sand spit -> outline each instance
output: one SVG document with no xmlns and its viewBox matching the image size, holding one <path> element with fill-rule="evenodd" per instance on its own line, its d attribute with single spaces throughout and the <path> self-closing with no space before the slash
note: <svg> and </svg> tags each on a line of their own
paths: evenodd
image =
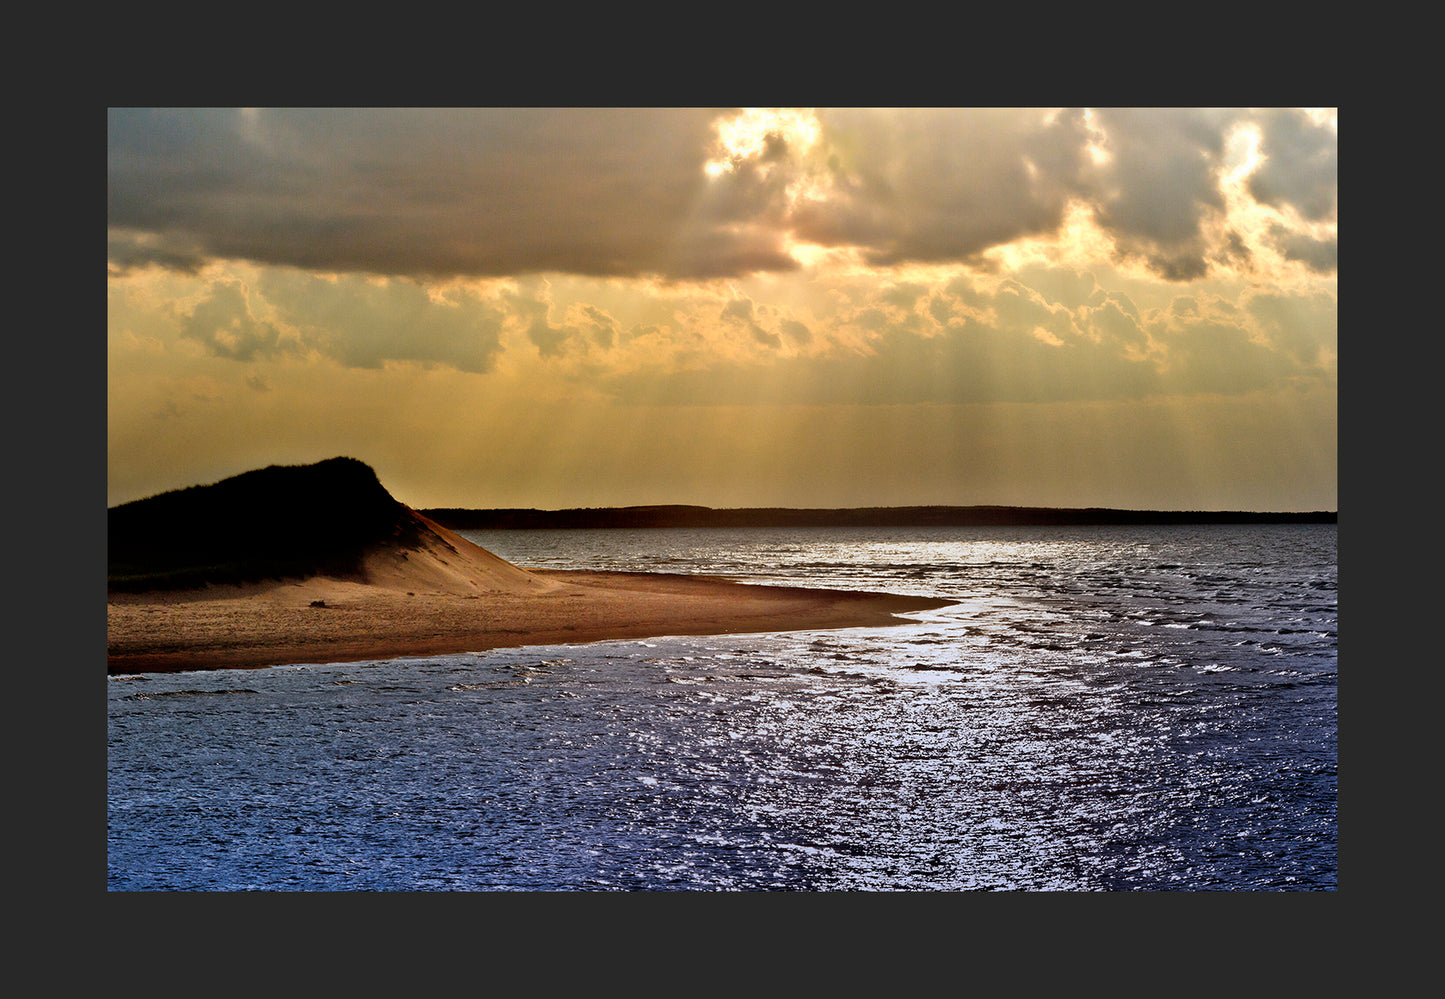
<svg viewBox="0 0 1445 999">
<path fill-rule="evenodd" d="M 338 662 L 482 651 L 493 648 L 681 635 L 754 633 L 900 624 L 899 614 L 946 606 L 950 601 L 924 597 L 742 584 L 703 576 L 524 569 L 512 564 L 408 509 L 421 526 L 406 546 L 378 545 L 367 553 L 362 572 L 350 575 L 131 593 L 111 592 L 108 599 L 108 672 L 112 674 Z"/>
</svg>

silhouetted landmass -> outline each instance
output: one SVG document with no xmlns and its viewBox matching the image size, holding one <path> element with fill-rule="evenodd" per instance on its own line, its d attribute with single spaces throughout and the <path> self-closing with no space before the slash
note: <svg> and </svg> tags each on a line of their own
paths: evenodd
<svg viewBox="0 0 1445 999">
<path fill-rule="evenodd" d="M 366 551 L 384 542 L 414 548 L 422 528 L 413 511 L 389 495 L 370 466 L 353 458 L 338 457 L 310 465 L 265 467 L 213 483 L 168 492 L 108 509 L 108 587 L 117 591 L 200 588 L 208 584 L 242 583 L 320 575 L 360 575 Z M 724 509 L 675 505 L 555 510 L 438 508 L 419 512 L 449 529 L 744 527 L 841 527 L 1304 523 L 1337 523 L 1336 512 L 1282 513 L 1145 511 L 987 506 L 920 506 L 832 509 L 756 508 Z"/>
<path fill-rule="evenodd" d="M 437 508 L 420 511 L 423 515 L 453 530 L 543 529 L 781 527 L 1036 526 L 1304 523 L 1337 523 L 1337 512 L 1140 511 L 1099 508 L 1051 508 L 996 506 L 916 506 L 831 509 L 777 508 L 716 509 L 700 506 L 666 505 L 554 510 Z"/>
<path fill-rule="evenodd" d="M 175 490 L 108 509 L 108 586 L 113 590 L 193 589 L 210 584 L 242 583 L 316 575 L 351 575 L 361 572 L 363 555 L 369 547 L 390 541 L 407 547 L 415 543 L 418 523 L 409 509 L 389 495 L 369 465 L 352 458 L 338 457 L 310 465 L 265 467 L 207 485 Z"/>
</svg>

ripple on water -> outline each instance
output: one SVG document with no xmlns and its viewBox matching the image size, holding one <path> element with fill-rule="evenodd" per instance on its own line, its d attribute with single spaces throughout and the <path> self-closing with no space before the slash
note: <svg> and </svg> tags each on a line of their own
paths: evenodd
<svg viewBox="0 0 1445 999">
<path fill-rule="evenodd" d="M 1331 582 L 1334 536 L 1321 540 L 1157 531 L 1122 547 L 1097 532 L 897 533 L 873 540 L 891 553 L 879 559 L 857 533 L 824 550 L 810 540 L 776 548 L 744 531 L 715 538 L 688 556 L 653 545 L 653 555 L 751 571 L 885 590 L 900 582 L 960 600 L 894 628 L 512 649 L 462 656 L 256 671 L 112 678 L 108 688 L 108 870 L 111 889 L 496 890 L 1334 889 L 1335 885 L 1336 616 Z"/>
</svg>

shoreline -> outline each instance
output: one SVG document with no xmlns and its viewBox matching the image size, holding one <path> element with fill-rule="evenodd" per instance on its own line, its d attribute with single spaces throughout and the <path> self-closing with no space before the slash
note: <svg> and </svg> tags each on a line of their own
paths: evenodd
<svg viewBox="0 0 1445 999">
<path fill-rule="evenodd" d="M 521 569 L 536 585 L 465 592 L 448 589 L 407 589 L 351 579 L 323 577 L 192 591 L 160 591 L 108 594 L 107 675 L 334 663 L 485 651 L 489 649 L 692 635 L 749 634 L 907 624 L 900 614 L 946 607 L 955 601 L 934 597 L 742 583 L 706 576 L 576 570 Z"/>
<path fill-rule="evenodd" d="M 651 506 L 587 508 L 548 510 L 509 508 L 481 509 L 459 508 L 427 508 L 418 512 L 433 522 L 454 530 L 671 529 L 900 527 L 1179 526 L 1257 524 L 1338 524 L 1338 511 L 1188 511 L 989 506 L 921 506 L 824 509 L 769 507 L 718 509 L 703 506 L 659 505 Z"/>
</svg>

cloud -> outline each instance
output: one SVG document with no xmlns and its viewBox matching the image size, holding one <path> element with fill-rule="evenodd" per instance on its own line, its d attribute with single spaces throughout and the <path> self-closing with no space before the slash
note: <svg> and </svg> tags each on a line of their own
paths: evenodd
<svg viewBox="0 0 1445 999">
<path fill-rule="evenodd" d="M 1324 221 L 1336 213 L 1338 196 L 1338 138 L 1336 130 L 1329 122 L 1315 119 L 1300 109 L 1277 109 L 1263 112 L 1259 120 L 1262 138 L 1260 151 L 1265 157 L 1262 165 L 1251 175 L 1248 186 L 1253 197 L 1263 204 L 1292 208 L 1308 221 Z"/>
<path fill-rule="evenodd" d="M 472 373 L 490 372 L 501 349 L 502 329 L 510 313 L 506 308 L 472 295 L 458 295 L 455 301 L 438 300 L 423 287 L 410 281 L 368 279 L 354 276 L 326 279 L 291 269 L 267 269 L 256 280 L 256 292 L 295 338 L 295 352 L 313 352 L 348 367 L 376 369 L 391 361 L 441 365 Z"/>
<path fill-rule="evenodd" d="M 619 335 L 616 321 L 604 311 L 592 305 L 579 304 L 569 309 L 569 316 L 591 343 L 602 349 L 610 349 L 617 343 Z"/>
<path fill-rule="evenodd" d="M 725 322 L 745 329 L 754 343 L 773 349 L 781 348 L 783 342 L 783 337 L 764 328 L 755 317 L 753 303 L 750 299 L 732 299 L 722 309 L 719 318 Z"/>
<path fill-rule="evenodd" d="M 1332 368 L 1338 353 L 1338 303 L 1335 297 L 1318 293 L 1302 294 L 1257 291 L 1250 295 L 1245 304 L 1246 311 L 1257 323 L 1268 343 L 1298 360 L 1299 364 Z"/>
<path fill-rule="evenodd" d="M 789 319 L 783 319 L 780 324 L 781 333 L 786 340 L 795 345 L 804 346 L 812 341 L 812 333 L 808 326 L 800 321 Z"/>
<path fill-rule="evenodd" d="M 1304 112 L 1176 109 L 838 109 L 768 113 L 678 109 L 443 109 L 293 110 L 113 109 L 108 113 L 107 174 L 108 260 L 113 274 L 149 264 L 195 273 L 209 260 L 234 259 L 326 272 L 400 275 L 424 278 L 564 273 L 601 277 L 654 275 L 677 281 L 798 270 L 800 244 L 850 250 L 871 266 L 978 261 L 980 253 L 1026 238 L 1059 235 L 1073 210 L 1084 209 L 1124 256 L 1138 259 L 1171 282 L 1198 279 L 1217 261 L 1247 258 L 1239 234 L 1220 226 L 1227 205 L 1221 187 L 1232 131 L 1243 123 L 1257 130 L 1260 160 L 1244 186 L 1259 204 L 1291 213 L 1277 242 L 1288 256 L 1318 269 L 1331 267 L 1330 234 L 1299 229 L 1333 220 L 1337 201 L 1337 132 Z"/>
<path fill-rule="evenodd" d="M 564 306 L 556 302 L 549 282 L 543 280 L 533 287 L 520 286 L 505 295 L 503 304 L 513 325 L 526 324 L 526 336 L 543 359 L 604 356 L 618 345 L 621 335 L 617 321 L 604 310 L 595 305 L 582 302 L 573 302 Z M 551 314 L 559 309 L 562 313 L 560 325 L 552 325 Z"/>
<path fill-rule="evenodd" d="M 1333 237 L 1321 239 L 1306 233 L 1295 232 L 1282 225 L 1270 226 L 1269 234 L 1273 243 L 1286 258 L 1303 263 L 1312 271 L 1322 274 L 1332 274 L 1338 270 L 1338 239 Z"/>
<path fill-rule="evenodd" d="M 956 278 L 936 283 L 908 282 L 853 294 L 849 305 L 826 320 L 801 318 L 745 298 L 730 299 L 720 310 L 724 328 L 752 331 L 765 350 L 715 352 L 680 361 L 678 353 L 655 349 L 639 362 L 598 374 L 598 379 L 620 402 L 696 406 L 780 405 L 1041 404 L 1135 401 L 1201 393 L 1236 398 L 1301 382 L 1333 386 L 1337 317 L 1334 297 L 1323 292 L 1254 294 L 1244 307 L 1210 293 L 1176 296 L 1160 306 L 1142 306 L 1127 292 L 1102 290 L 1091 273 L 1034 267 L 1007 278 Z M 793 346 L 786 354 L 776 350 L 782 338 Z"/>
<path fill-rule="evenodd" d="M 247 362 L 276 355 L 284 349 L 281 330 L 271 322 L 258 319 L 253 313 L 245 291 L 238 283 L 226 282 L 213 285 L 208 295 L 182 316 L 180 336 L 200 344 L 211 354 L 237 361 Z"/>
<path fill-rule="evenodd" d="M 1300 368 L 1289 356 L 1253 339 L 1248 329 L 1240 325 L 1195 316 L 1179 319 L 1159 336 L 1167 352 L 1167 387 L 1181 396 L 1199 393 L 1239 396 L 1261 389 L 1278 387 L 1280 382 L 1300 372 Z"/>
<path fill-rule="evenodd" d="M 1079 190 L 1087 136 L 1078 114 L 984 109 L 830 110 L 819 113 L 823 136 L 816 197 L 799 200 L 790 217 L 799 238 L 823 245 L 861 247 L 870 264 L 887 265 L 903 262 L 965 260 L 989 248 L 1025 236 L 1052 231 L 1060 225 L 1069 199 Z"/>
<path fill-rule="evenodd" d="M 668 271 L 681 239 L 683 270 L 724 272 L 766 256 L 755 237 L 688 228 L 707 181 L 702 169 L 713 112 L 606 110 L 111 110 L 108 115 L 107 211 L 114 256 L 123 265 L 209 256 L 322 270 L 434 276 L 511 274 L 551 270 L 601 275 Z"/>
<path fill-rule="evenodd" d="M 1187 109 L 1105 110 L 1094 112 L 1102 141 L 1103 161 L 1092 170 L 1087 186 L 1098 223 L 1118 241 L 1123 252 L 1141 255 L 1159 275 L 1173 281 L 1202 276 L 1206 271 L 1205 219 L 1223 213 L 1224 201 L 1219 183 L 1227 131 L 1234 117 L 1229 113 Z"/>
<path fill-rule="evenodd" d="M 1200 508 L 1329 507 L 1335 491 L 1338 351 L 1337 127 L 1332 113 L 1271 109 L 630 109 L 110 110 L 107 141 L 108 474 L 112 502 L 248 468 L 360 451 L 419 484 L 447 480 L 451 495 L 433 505 L 561 505 L 649 502 L 755 503 L 784 494 L 800 505 L 942 501 L 1150 504 Z"/>
<path fill-rule="evenodd" d="M 750 300 L 743 298 L 730 300 L 722 309 L 720 317 L 725 320 L 731 320 L 746 323 L 751 322 L 753 318 L 753 304 Z"/>
</svg>

